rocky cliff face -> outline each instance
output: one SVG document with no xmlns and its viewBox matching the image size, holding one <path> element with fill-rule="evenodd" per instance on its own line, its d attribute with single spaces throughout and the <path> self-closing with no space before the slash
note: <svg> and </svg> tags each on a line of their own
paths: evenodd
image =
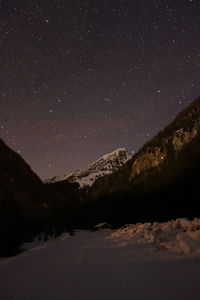
<svg viewBox="0 0 200 300">
<path fill-rule="evenodd" d="M 143 148 L 136 156 L 133 160 L 130 177 L 131 180 L 148 170 L 156 169 L 161 170 L 162 166 L 166 163 L 166 160 L 170 157 L 177 157 L 182 150 L 189 144 L 199 135 L 200 131 L 200 98 L 194 102 L 177 117 L 172 124 L 167 127 L 164 131 L 159 134 L 143 147 Z"/>
<path fill-rule="evenodd" d="M 200 96 L 182 112 L 178 115 L 174 121 L 156 136 L 143 146 L 141 150 L 130 160 L 115 173 L 98 179 L 90 189 L 90 204 L 94 203 L 95 210 L 102 214 L 106 208 L 108 217 L 107 222 L 120 222 L 134 222 L 150 220 L 165 220 L 178 217 L 196 217 L 200 216 L 199 190 L 198 175 L 200 171 Z"/>
</svg>

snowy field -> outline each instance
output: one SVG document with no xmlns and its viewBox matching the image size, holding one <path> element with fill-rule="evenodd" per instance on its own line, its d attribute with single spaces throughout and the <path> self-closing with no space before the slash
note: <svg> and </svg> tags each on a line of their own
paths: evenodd
<svg viewBox="0 0 200 300">
<path fill-rule="evenodd" d="M 12 258 L 1 258 L 0 263 L 0 300 L 7 300 L 125 300 L 200 300 L 200 220 L 189 221 L 181 219 L 167 223 L 141 224 L 127 226 L 117 230 L 102 230 L 95 232 L 79 231 L 73 236 L 65 234 L 55 240 L 50 240 L 46 242 L 40 242 L 36 241 L 30 245 L 24 244 L 24 248 L 33 247 Z"/>
</svg>

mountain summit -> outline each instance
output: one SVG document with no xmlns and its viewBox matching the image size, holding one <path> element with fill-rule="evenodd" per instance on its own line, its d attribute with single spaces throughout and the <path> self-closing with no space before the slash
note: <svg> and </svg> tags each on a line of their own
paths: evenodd
<svg viewBox="0 0 200 300">
<path fill-rule="evenodd" d="M 115 172 L 129 160 L 131 159 L 131 155 L 123 148 L 119 148 L 111 153 L 109 153 L 103 156 L 91 164 L 86 167 L 79 170 L 73 173 L 59 177 L 59 176 L 46 181 L 46 183 L 54 183 L 63 181 L 74 182 L 78 183 L 79 184 L 81 188 L 88 186 L 88 187 L 92 186 L 95 181 L 99 178 L 103 177 L 105 175 L 110 174 Z"/>
</svg>

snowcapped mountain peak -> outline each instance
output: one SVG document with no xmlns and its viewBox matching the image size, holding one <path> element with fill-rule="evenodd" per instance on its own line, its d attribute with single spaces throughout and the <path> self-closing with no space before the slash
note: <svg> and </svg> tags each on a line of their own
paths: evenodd
<svg viewBox="0 0 200 300">
<path fill-rule="evenodd" d="M 55 177 L 47 181 L 47 183 L 52 183 L 66 180 L 70 182 L 78 182 L 81 188 L 85 186 L 90 186 L 99 178 L 105 175 L 113 173 L 119 169 L 122 166 L 130 159 L 131 159 L 131 155 L 123 148 L 120 148 L 110 153 L 104 155 L 100 158 L 86 167 L 72 173 L 59 177 Z"/>
<path fill-rule="evenodd" d="M 119 148 L 110 153 L 104 155 L 96 161 L 93 163 L 88 166 L 90 166 L 98 162 L 106 161 L 110 160 L 121 159 L 129 157 L 130 159 L 130 156 L 126 150 L 125 148 Z"/>
</svg>

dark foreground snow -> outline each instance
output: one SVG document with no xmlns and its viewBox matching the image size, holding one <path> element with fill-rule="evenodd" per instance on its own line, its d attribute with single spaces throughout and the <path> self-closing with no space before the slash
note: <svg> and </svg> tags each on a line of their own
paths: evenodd
<svg viewBox="0 0 200 300">
<path fill-rule="evenodd" d="M 52 240 L 34 247 L 15 257 L 0 259 L 0 300 L 7 300 L 114 300 L 200 300 L 200 221 L 177 220 L 163 224 L 144 224 L 132 225 L 115 231 L 107 230 L 96 232 L 79 232 L 73 237 L 65 234 L 56 240 Z"/>
</svg>

